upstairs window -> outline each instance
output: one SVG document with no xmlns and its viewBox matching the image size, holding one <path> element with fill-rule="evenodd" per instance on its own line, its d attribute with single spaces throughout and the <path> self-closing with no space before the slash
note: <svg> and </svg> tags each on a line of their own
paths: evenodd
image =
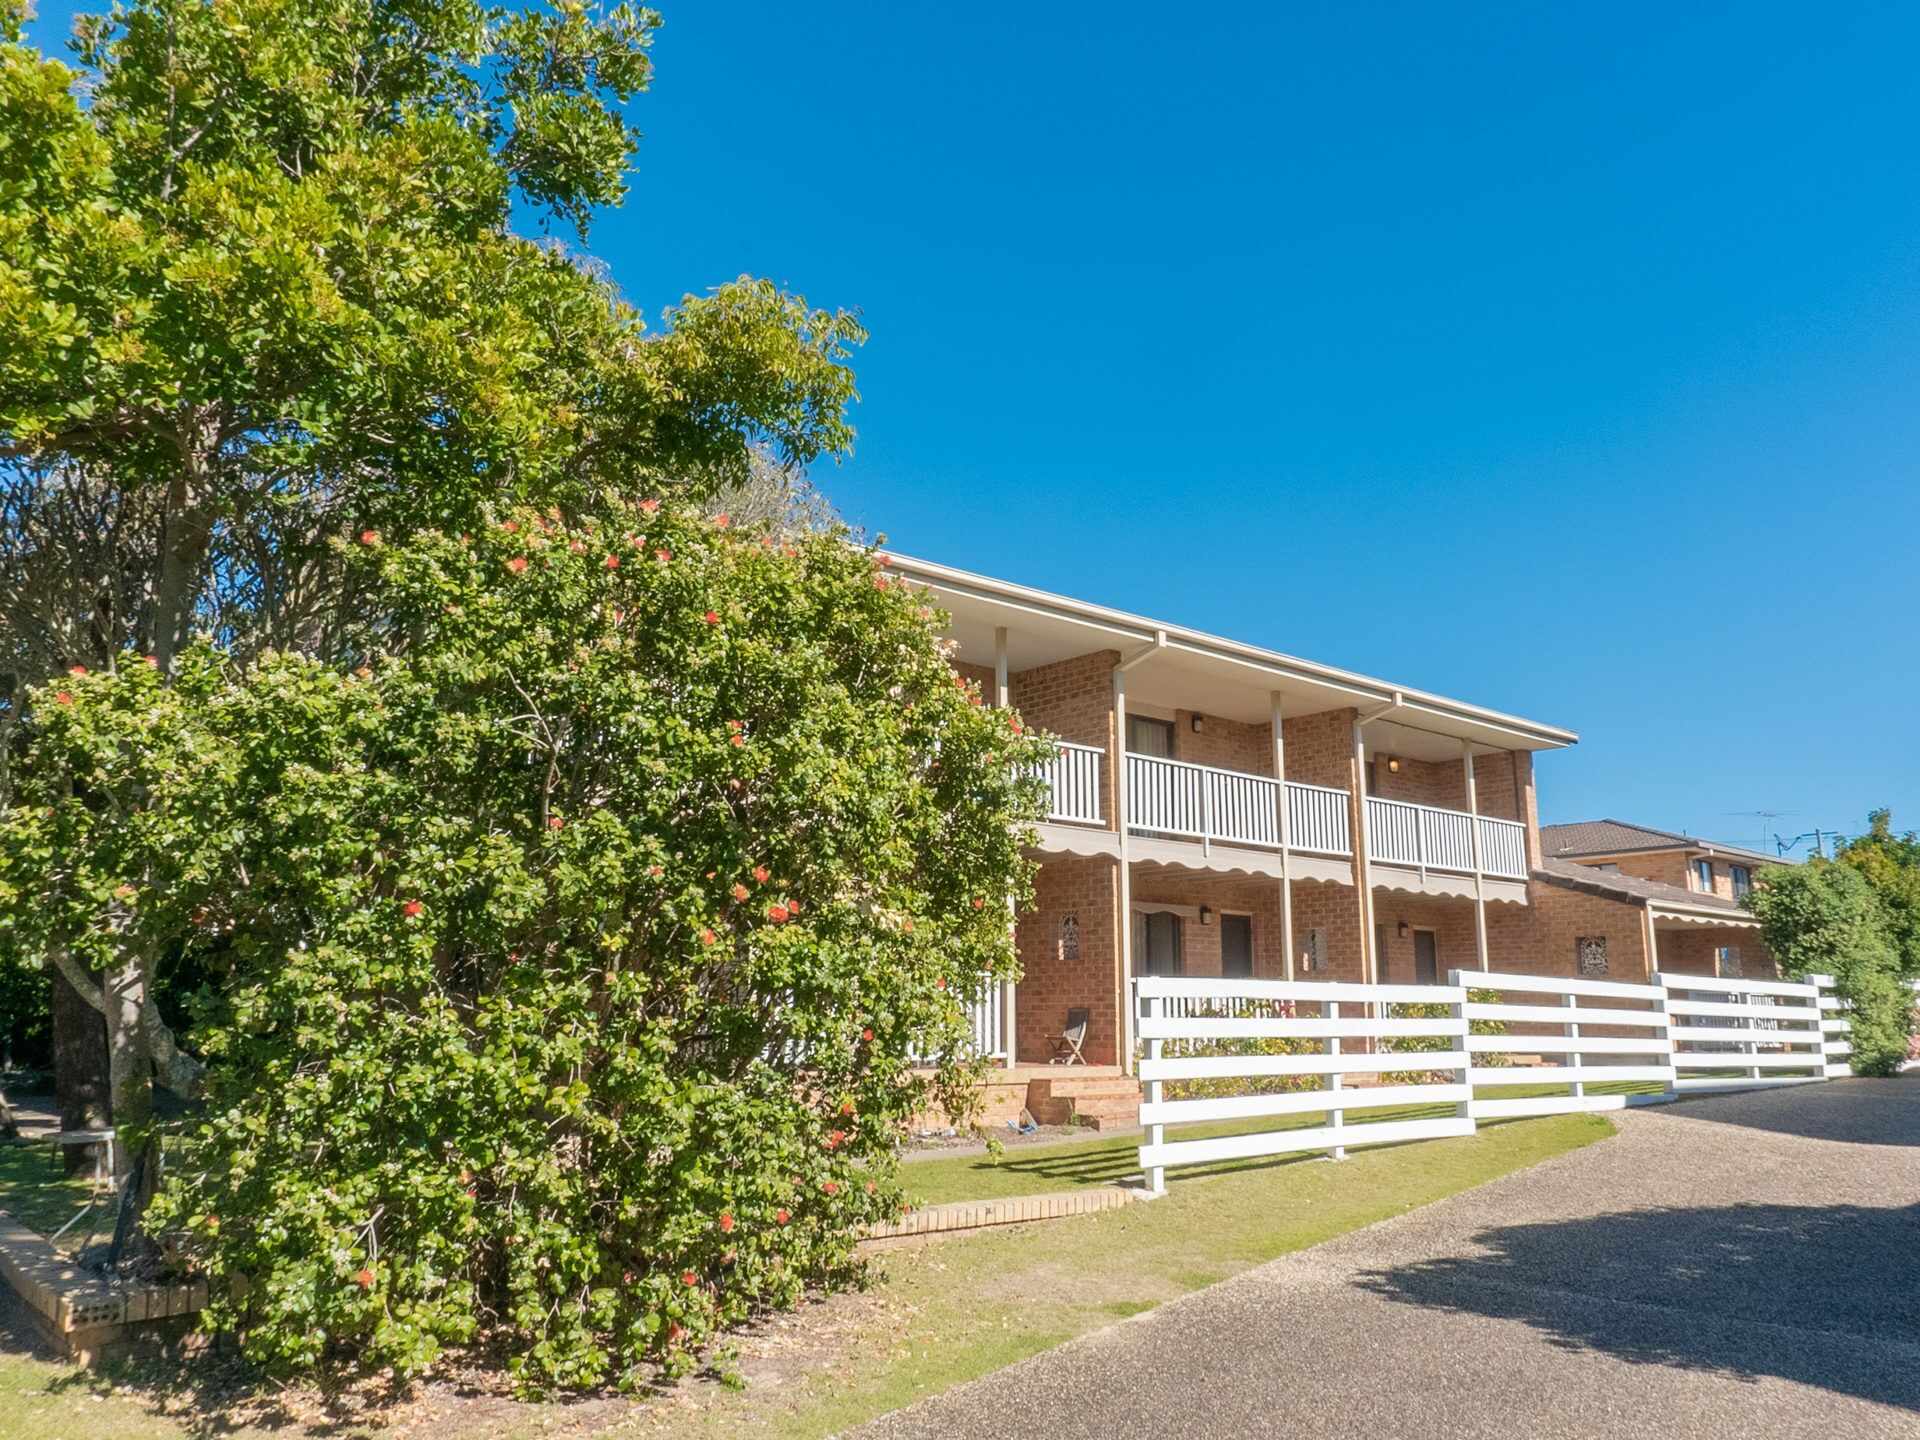
<svg viewBox="0 0 1920 1440">
<path fill-rule="evenodd" d="M 1693 862 L 1695 888 L 1700 892 L 1710 894 L 1714 892 L 1714 878 L 1712 861 L 1708 859 L 1698 859 Z"/>
<path fill-rule="evenodd" d="M 1736 900 L 1744 900 L 1750 891 L 1752 883 L 1751 870 L 1748 866 L 1734 865 L 1729 868 L 1733 895 Z"/>
</svg>

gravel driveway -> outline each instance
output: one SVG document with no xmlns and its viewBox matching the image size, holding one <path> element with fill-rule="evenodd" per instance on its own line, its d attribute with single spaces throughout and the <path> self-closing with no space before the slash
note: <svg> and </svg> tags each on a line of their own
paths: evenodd
<svg viewBox="0 0 1920 1440">
<path fill-rule="evenodd" d="M 1326 1440 L 1685 1436 L 1690 1439 L 1920 1437 L 1920 1074 L 1703 1099 L 1619 1116 L 1619 1136 L 1265 1266 L 872 1423 L 855 1433 L 870 1437 L 1297 1436 Z"/>
</svg>

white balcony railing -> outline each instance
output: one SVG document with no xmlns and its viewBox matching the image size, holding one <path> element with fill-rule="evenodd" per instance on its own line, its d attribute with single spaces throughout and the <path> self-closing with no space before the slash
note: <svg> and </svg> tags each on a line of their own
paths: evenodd
<svg viewBox="0 0 1920 1440">
<path fill-rule="evenodd" d="M 1289 811 L 1289 843 L 1291 849 L 1337 856 L 1350 856 L 1352 852 L 1349 794 L 1344 790 L 1289 781 L 1286 786 Z"/>
<path fill-rule="evenodd" d="M 1083 824 L 1101 825 L 1105 823 L 1102 807 L 1101 778 L 1105 757 L 1103 748 L 1060 741 L 1055 757 L 1036 768 L 1036 772 L 1048 787 L 1049 799 L 1047 816 L 1049 820 Z"/>
<path fill-rule="evenodd" d="M 1278 848 L 1279 844 L 1278 785 L 1271 778 L 1155 757 L 1128 754 L 1128 828 L 1138 831 L 1265 848 Z M 1352 854 L 1346 791 L 1288 782 L 1286 787 L 1291 848 L 1333 855 Z"/>
<path fill-rule="evenodd" d="M 1370 796 L 1367 800 L 1371 858 L 1378 861 L 1470 874 L 1474 873 L 1473 832 L 1474 817 L 1470 813 Z M 1523 879 L 1527 876 L 1524 827 L 1515 822 L 1479 816 L 1481 843 L 1480 872 L 1502 878 Z"/>
<path fill-rule="evenodd" d="M 1003 1007 L 1004 987 L 999 981 L 990 980 L 980 998 L 970 1003 L 968 1007 L 972 1029 L 973 1045 L 977 1054 L 989 1059 L 1005 1059 L 1007 1054 Z"/>
</svg>

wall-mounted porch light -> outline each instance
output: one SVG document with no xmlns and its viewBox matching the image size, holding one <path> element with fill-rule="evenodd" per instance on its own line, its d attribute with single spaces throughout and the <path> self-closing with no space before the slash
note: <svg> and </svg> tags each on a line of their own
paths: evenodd
<svg viewBox="0 0 1920 1440">
<path fill-rule="evenodd" d="M 1390 756 L 1388 759 L 1388 768 L 1391 773 L 1398 773 L 1400 769 L 1400 759 L 1396 756 Z"/>
<path fill-rule="evenodd" d="M 1403 920 L 1398 922 L 1397 931 L 1397 937 L 1404 938 L 1408 935 L 1408 924 Z"/>
<path fill-rule="evenodd" d="M 1213 912 L 1209 906 L 1203 905 L 1199 907 L 1199 923 L 1203 926 L 1207 926 L 1212 924 Z"/>
<path fill-rule="evenodd" d="M 1190 716 L 1190 726 L 1193 733 L 1203 733 L 1205 717 L 1201 714 L 1195 713 Z"/>
</svg>

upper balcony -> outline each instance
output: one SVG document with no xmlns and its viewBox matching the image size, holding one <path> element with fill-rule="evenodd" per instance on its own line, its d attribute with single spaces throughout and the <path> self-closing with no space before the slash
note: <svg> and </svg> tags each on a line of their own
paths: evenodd
<svg viewBox="0 0 1920 1440">
<path fill-rule="evenodd" d="M 1280 846 L 1279 782 L 1260 775 L 1131 753 L 1125 755 L 1128 829 L 1131 834 L 1196 841 L 1208 852 L 1215 843 L 1276 851 Z M 1427 805 L 1368 797 L 1366 819 L 1372 861 L 1429 871 L 1524 881 L 1528 874 L 1525 827 L 1517 822 Z M 1288 849 L 1322 857 L 1347 858 L 1353 855 L 1350 796 L 1345 790 L 1287 780 L 1285 790 Z M 1049 790 L 1048 820 L 1074 825 L 1108 826 L 1102 790 L 1107 754 L 1099 747 L 1065 743 L 1041 772 Z"/>
</svg>

